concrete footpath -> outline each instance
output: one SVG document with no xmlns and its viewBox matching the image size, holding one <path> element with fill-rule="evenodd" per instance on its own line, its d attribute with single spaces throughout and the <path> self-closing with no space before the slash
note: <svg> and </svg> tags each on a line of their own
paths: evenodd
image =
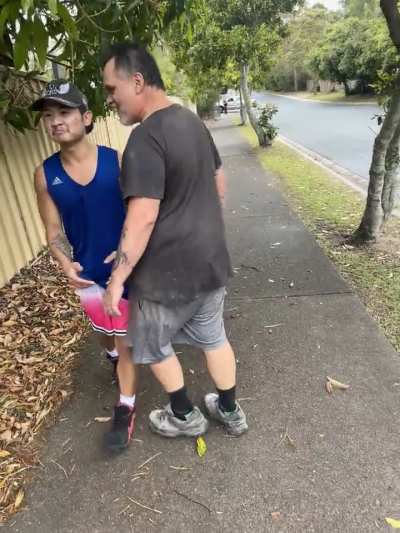
<svg viewBox="0 0 400 533">
<path fill-rule="evenodd" d="M 383 517 L 400 518 L 400 358 L 297 217 L 290 210 L 273 177 L 264 172 L 237 129 L 224 118 L 212 129 L 230 181 L 226 213 L 227 231 L 235 272 L 226 304 L 226 327 L 238 358 L 238 394 L 249 420 L 250 432 L 239 439 L 230 438 L 213 422 L 205 438 L 209 449 L 203 459 L 196 456 L 194 440 L 164 440 L 148 431 L 147 416 L 152 408 L 163 405 L 167 400 L 145 367 L 143 371 L 135 440 L 127 452 L 111 459 L 102 452 L 101 441 L 106 425 L 93 419 L 110 416 L 116 392 L 110 385 L 110 368 L 101 360 L 93 342 L 89 342 L 75 376 L 76 393 L 62 411 L 57 424 L 48 432 L 41 467 L 27 491 L 26 506 L 3 530 L 18 533 L 142 533 L 147 532 L 184 533 L 192 531 L 211 533 L 314 532 L 370 532 L 389 529 Z M 201 355 L 193 350 L 181 349 L 188 387 L 197 403 L 212 388 Z M 350 384 L 350 389 L 329 395 L 325 389 L 326 375 Z"/>
</svg>

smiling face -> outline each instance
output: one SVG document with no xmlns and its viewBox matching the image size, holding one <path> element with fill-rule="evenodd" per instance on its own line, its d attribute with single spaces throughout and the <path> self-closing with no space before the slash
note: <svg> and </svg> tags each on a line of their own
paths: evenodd
<svg viewBox="0 0 400 533">
<path fill-rule="evenodd" d="M 115 61 L 113 57 L 105 65 L 103 71 L 103 81 L 105 89 L 107 93 L 107 102 L 110 107 L 118 112 L 122 124 L 127 125 L 131 125 L 141 121 L 143 117 L 144 103 L 144 91 L 145 85 L 143 77 L 139 72 L 131 74 L 126 73 L 120 69 L 115 69 Z"/>
<path fill-rule="evenodd" d="M 59 144 L 70 144 L 81 140 L 86 134 L 86 127 L 92 123 L 92 114 L 89 110 L 82 114 L 79 108 L 73 108 L 50 102 L 44 104 L 42 112 L 42 118 L 47 132 L 53 141 Z"/>
</svg>

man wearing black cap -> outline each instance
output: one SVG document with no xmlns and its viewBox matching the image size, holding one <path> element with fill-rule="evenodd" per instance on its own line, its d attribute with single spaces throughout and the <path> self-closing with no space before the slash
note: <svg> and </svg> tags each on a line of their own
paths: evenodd
<svg viewBox="0 0 400 533">
<path fill-rule="evenodd" d="M 102 297 L 111 273 L 111 260 L 106 260 L 117 248 L 125 215 L 125 211 L 119 184 L 120 165 L 118 152 L 110 148 L 92 144 L 86 135 L 93 129 L 93 118 L 85 96 L 70 81 L 58 80 L 49 83 L 41 97 L 32 105 L 32 109 L 40 112 L 47 132 L 51 139 L 60 146 L 60 150 L 48 158 L 35 171 L 34 180 L 40 214 L 45 227 L 47 240 L 51 253 L 58 262 L 71 285 L 80 297 L 81 304 L 95 331 L 100 334 L 110 357 L 119 355 L 117 370 L 120 392 L 120 398 L 115 410 L 112 430 L 106 435 L 106 443 L 110 449 L 121 449 L 127 446 L 132 436 L 135 416 L 135 401 L 136 373 L 129 350 L 123 341 L 128 325 L 128 304 L 126 291 L 121 300 L 118 314 L 110 318 L 103 310 Z"/>
</svg>

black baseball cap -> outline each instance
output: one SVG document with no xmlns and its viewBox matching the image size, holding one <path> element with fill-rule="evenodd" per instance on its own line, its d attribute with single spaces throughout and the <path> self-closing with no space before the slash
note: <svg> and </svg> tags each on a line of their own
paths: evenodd
<svg viewBox="0 0 400 533">
<path fill-rule="evenodd" d="M 34 102 L 31 106 L 32 111 L 41 111 L 46 102 L 54 102 L 67 107 L 74 108 L 79 108 L 83 111 L 88 111 L 88 102 L 86 96 L 72 83 L 66 80 L 54 80 L 49 82 L 39 99 Z"/>
</svg>

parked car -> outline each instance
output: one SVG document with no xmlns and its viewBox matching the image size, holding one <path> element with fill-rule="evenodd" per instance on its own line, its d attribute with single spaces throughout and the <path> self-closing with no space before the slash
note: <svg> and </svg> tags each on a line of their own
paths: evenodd
<svg viewBox="0 0 400 533">
<path fill-rule="evenodd" d="M 219 104 L 219 108 L 221 113 L 230 112 L 232 112 L 240 110 L 240 97 L 235 96 L 231 96 L 225 95 L 220 98 Z"/>
<path fill-rule="evenodd" d="M 231 95 L 224 95 L 220 98 L 218 106 L 221 113 L 230 112 L 235 112 L 240 111 L 240 97 Z M 253 107 L 257 107 L 257 103 L 255 99 L 251 99 L 251 103 Z"/>
</svg>

